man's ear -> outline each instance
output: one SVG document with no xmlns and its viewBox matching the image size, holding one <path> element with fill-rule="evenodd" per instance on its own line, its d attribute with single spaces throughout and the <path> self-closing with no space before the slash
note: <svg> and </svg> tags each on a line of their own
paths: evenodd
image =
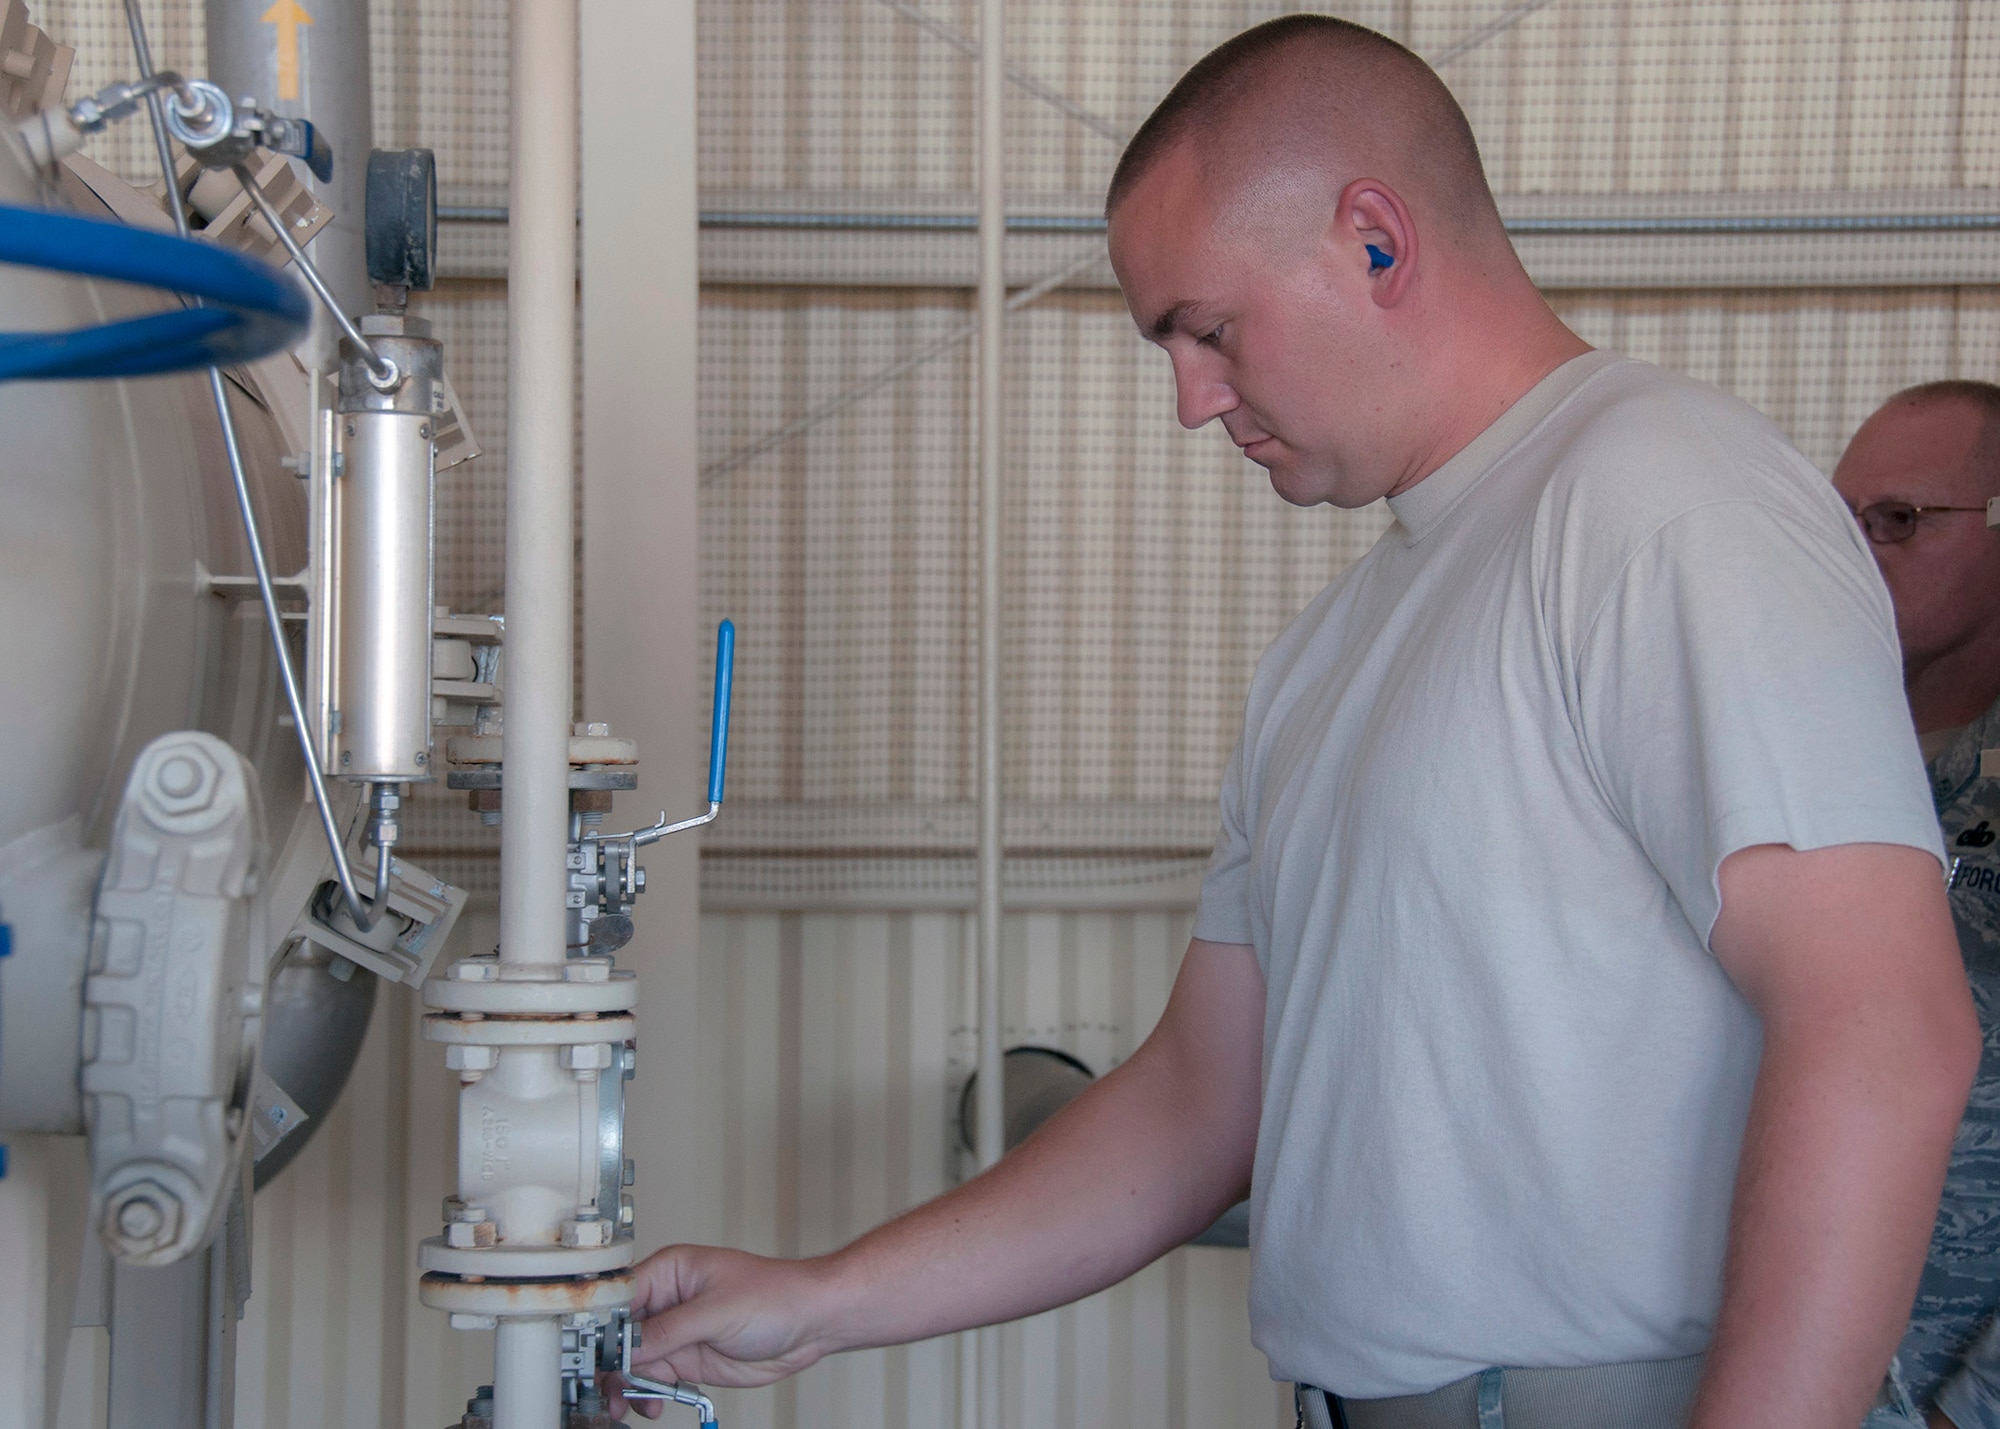
<svg viewBox="0 0 2000 1429">
<path fill-rule="evenodd" d="M 1336 238 L 1343 252 L 1351 251 L 1354 263 L 1367 272 L 1374 301 L 1384 307 L 1397 305 L 1407 291 L 1420 262 L 1418 233 L 1409 209 L 1395 189 L 1380 180 L 1365 178 L 1353 181 L 1342 191 L 1336 215 Z"/>
</svg>

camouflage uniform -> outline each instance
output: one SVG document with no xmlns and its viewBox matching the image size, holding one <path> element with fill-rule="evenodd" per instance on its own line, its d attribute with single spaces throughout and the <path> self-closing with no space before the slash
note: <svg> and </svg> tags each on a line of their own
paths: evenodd
<svg viewBox="0 0 2000 1429">
<path fill-rule="evenodd" d="M 1955 1143 L 1940 1210 L 1909 1328 L 1899 1350 L 1898 1367 L 1917 1406 L 1938 1403 L 1961 1429 L 2000 1429 L 2000 1329 L 1983 1335 L 2000 1307 L 2000 778 L 1980 777 L 1981 750 L 2000 749 L 2000 703 L 1996 703 L 1930 764 L 1929 771 L 1950 867 L 1950 904 L 1985 1041 L 1979 1071 Z"/>
</svg>

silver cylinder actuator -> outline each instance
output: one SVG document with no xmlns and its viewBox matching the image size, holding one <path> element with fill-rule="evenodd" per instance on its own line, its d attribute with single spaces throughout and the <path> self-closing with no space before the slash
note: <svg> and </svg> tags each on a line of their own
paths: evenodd
<svg viewBox="0 0 2000 1429">
<path fill-rule="evenodd" d="M 396 784 L 428 780 L 433 776 L 432 717 L 433 559 L 435 436 L 439 418 L 449 410 L 440 344 L 429 336 L 427 322 L 398 315 L 363 317 L 361 327 L 380 357 L 394 363 L 399 380 L 386 388 L 379 371 L 354 345 L 343 342 L 336 421 L 337 607 L 327 773 L 355 781 Z"/>
</svg>

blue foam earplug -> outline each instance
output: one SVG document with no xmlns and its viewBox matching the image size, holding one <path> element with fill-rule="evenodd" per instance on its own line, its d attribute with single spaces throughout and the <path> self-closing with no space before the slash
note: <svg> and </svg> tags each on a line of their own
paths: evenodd
<svg viewBox="0 0 2000 1429">
<path fill-rule="evenodd" d="M 1366 244 L 1365 248 L 1370 257 L 1371 263 L 1370 271 L 1372 272 L 1393 267 L 1395 258 L 1374 244 Z"/>
</svg>

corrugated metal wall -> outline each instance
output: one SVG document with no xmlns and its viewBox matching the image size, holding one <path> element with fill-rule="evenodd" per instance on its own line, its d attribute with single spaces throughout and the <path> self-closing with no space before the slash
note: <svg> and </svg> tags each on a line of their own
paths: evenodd
<svg viewBox="0 0 2000 1429">
<path fill-rule="evenodd" d="M 958 1176 L 956 1095 L 971 1062 L 967 844 L 971 785 L 970 350 L 957 341 L 812 429 L 723 471 L 744 448 L 964 326 L 968 236 L 717 233 L 705 237 L 701 350 L 707 606 L 743 627 L 733 805 L 708 845 L 700 971 L 704 1083 L 650 1087 L 635 1136 L 675 1104 L 702 1108 L 721 1238 L 773 1254 L 827 1249 Z M 1191 871 L 1249 667 L 1269 634 L 1381 528 L 1381 514 L 1286 511 L 1218 433 L 1176 430 L 1163 362 L 1136 338 L 1101 270 L 1014 319 L 1010 339 L 1009 701 L 1010 889 L 1027 906 L 1007 919 L 1010 1039 L 1059 1045 L 1102 1069 L 1126 1055 L 1158 1014 L 1184 941 Z M 2000 9 L 1974 0 L 1554 0 L 1446 61 L 1510 214 L 1990 209 L 2000 148 Z M 1522 240 L 1523 254 L 1585 337 L 1711 380 L 1769 411 L 1822 467 L 1884 394 L 1934 376 L 2000 376 L 2000 250 L 1991 237 L 1872 235 L 1715 247 L 1700 239 Z M 350 1092 L 302 1159 L 258 1201 L 256 1288 L 243 1334 L 238 1423 L 275 1429 L 445 1425 L 486 1370 L 489 1346 L 414 1304 L 414 1240 L 433 1230 L 446 1186 L 452 1087 L 405 991 L 388 989 Z M 704 208 L 971 211 L 974 0 L 704 0 L 699 9 Z M 1242 1252 L 1184 1249 L 1108 1294 L 1006 1331 L 1008 1425 L 1095 1426 L 1290 1423 L 1247 1337 Z M 1118 144 L 1187 63 L 1232 31 L 1291 6 L 1215 0 L 1010 0 L 1010 175 L 1017 212 L 1091 213 Z M 436 145 L 448 203 L 505 201 L 504 0 L 372 0 L 379 143 Z M 505 427 L 503 229 L 450 224 L 444 242 L 450 280 L 426 302 L 487 452 L 443 491 L 441 597 L 461 609 L 492 609 L 498 593 Z M 970 1426 L 954 1341 L 837 1359 L 776 1390 L 724 1396 L 732 1426 Z M 1332 8 L 1439 56 L 1524 9 L 1502 0 L 1362 0 Z M 35 7 L 59 38 L 82 43 L 74 91 L 123 74 L 116 0 L 44 0 Z M 459 881 L 490 888 L 492 839 L 441 799 L 414 810 L 411 827 Z M 162 62 L 202 70 L 199 0 L 146 0 Z M 1023 236 L 1009 245 L 1024 282 L 1081 252 L 1074 237 Z M 137 175 L 147 161 L 142 131 L 126 128 L 97 151 Z M 491 908 L 473 910 L 461 946 L 492 945 Z M 640 1188 L 643 1226 L 672 1221 Z"/>
</svg>

